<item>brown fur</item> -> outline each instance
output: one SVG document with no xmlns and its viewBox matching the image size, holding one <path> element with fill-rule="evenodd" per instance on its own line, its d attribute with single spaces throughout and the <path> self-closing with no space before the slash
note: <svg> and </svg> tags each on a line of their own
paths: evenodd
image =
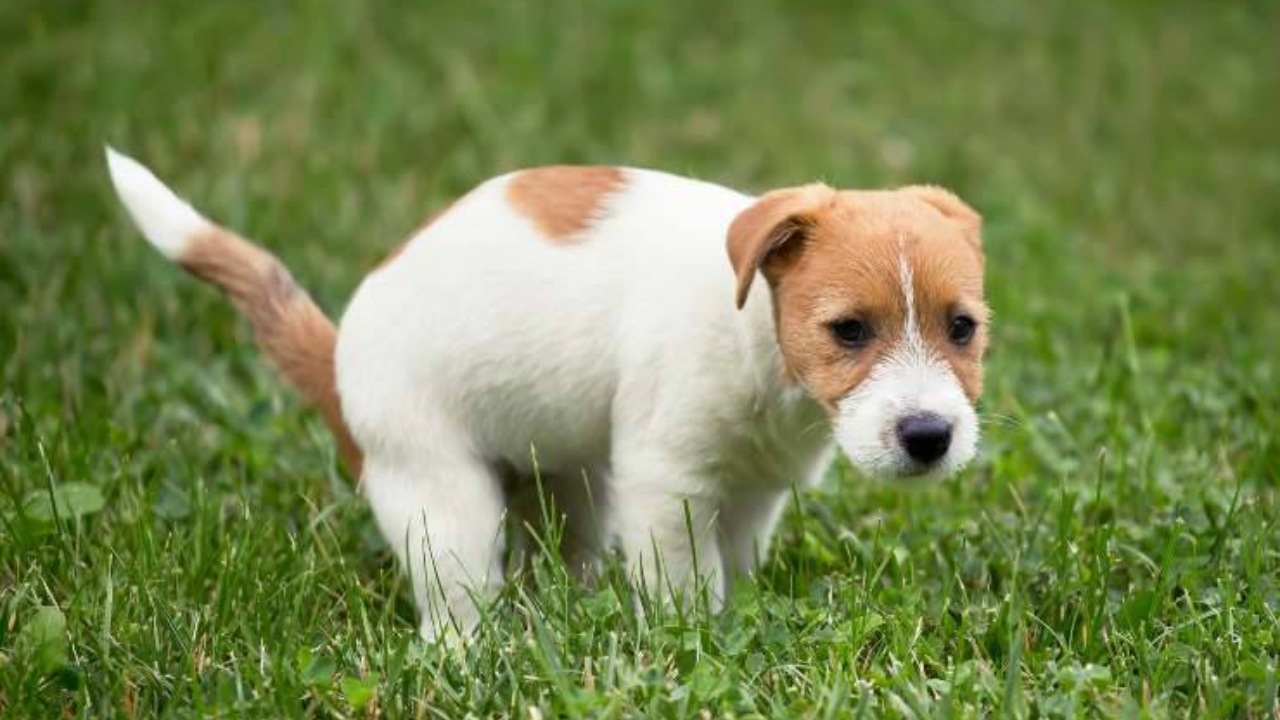
<svg viewBox="0 0 1280 720">
<path fill-rule="evenodd" d="M 973 247 L 980 246 L 977 222 L 964 230 L 962 237 L 974 245 L 951 242 L 925 242 L 918 240 L 907 248 L 914 275 L 915 300 L 921 333 L 927 343 L 947 361 L 971 401 L 976 401 L 982 392 L 983 382 L 982 360 L 988 341 L 989 310 L 983 301 L 982 254 Z M 961 309 L 978 322 L 976 333 L 968 345 L 958 346 L 948 340 L 948 328 L 953 315 Z"/>
<path fill-rule="evenodd" d="M 342 415 L 333 363 L 336 332 L 333 324 L 294 280 L 280 261 L 268 252 L 221 228 L 215 228 L 197 237 L 178 262 L 183 268 L 222 289 L 237 308 L 248 319 L 258 341 L 265 353 L 308 402 L 317 407 L 337 439 L 341 456 L 350 471 L 359 478 L 363 455 L 351 436 Z"/>
<path fill-rule="evenodd" d="M 941 187 L 929 185 L 904 186 L 901 191 L 912 195 L 930 205 L 941 214 L 957 223 L 968 241 L 976 248 L 981 249 L 981 240 L 980 233 L 982 221 L 981 216 L 954 194 Z"/>
<path fill-rule="evenodd" d="M 817 223 L 819 217 L 836 198 L 836 192 L 823 184 L 813 184 L 805 186 L 774 191 L 766 194 L 735 218 L 728 231 L 727 250 L 736 278 L 736 301 L 739 308 L 744 305 L 754 278 L 768 257 L 778 255 L 785 244 L 800 236 Z"/>
<path fill-rule="evenodd" d="M 738 302 L 744 303 L 757 267 L 772 286 L 779 344 L 788 374 L 803 384 L 829 411 L 864 380 L 877 361 L 901 342 L 907 310 L 900 283 L 899 262 L 904 254 L 913 274 L 914 300 L 920 331 L 926 343 L 949 363 L 971 400 L 979 397 L 982 387 L 982 357 L 986 343 L 988 313 L 983 298 L 980 216 L 952 194 L 938 188 L 911 187 L 895 191 L 835 191 L 819 184 L 768 193 L 734 220 L 728 235 L 728 253 L 738 278 Z M 837 344 L 830 332 L 831 322 L 854 317 L 871 326 L 874 337 L 866 347 L 854 351 Z M 950 321 L 959 309 L 978 320 L 978 332 L 968 346 L 958 347 L 946 337 Z"/>
<path fill-rule="evenodd" d="M 570 245 L 580 239 L 579 234 L 598 219 L 607 197 L 621 188 L 626 178 L 619 168 L 603 166 L 550 166 L 521 171 L 510 180 L 506 193 L 507 200 L 517 211 L 534 222 L 551 241 Z"/>
</svg>

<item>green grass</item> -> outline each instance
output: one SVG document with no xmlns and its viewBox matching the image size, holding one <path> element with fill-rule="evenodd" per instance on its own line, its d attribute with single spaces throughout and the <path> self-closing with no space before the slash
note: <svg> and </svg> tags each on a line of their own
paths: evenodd
<svg viewBox="0 0 1280 720">
<path fill-rule="evenodd" d="M 878 4 L 835 2 L 436 2 L 110 3 L 12 0 L 0 6 L 0 581 L 0 715 L 516 717 L 1176 716 L 1275 717 L 1280 676 L 1280 139 L 1280 5 L 1263 2 Z M 115 207 L 100 155 L 105 140 L 143 159 L 210 214 L 272 247 L 334 314 L 364 272 L 431 210 L 485 177 L 520 166 L 560 161 L 616 162 L 664 168 L 755 190 L 816 179 L 863 188 L 926 180 L 951 185 L 984 212 L 996 341 L 989 359 L 985 451 L 974 469 L 938 486 L 906 489 L 868 482 L 837 466 L 827 486 L 800 496 L 757 583 L 737 591 L 723 615 L 670 614 L 638 630 L 622 582 L 586 591 L 545 558 L 512 583 L 465 658 L 418 642 L 407 591 L 359 498 L 337 469 L 331 440 L 257 356 L 246 327 L 214 292 L 165 265 Z"/>
</svg>

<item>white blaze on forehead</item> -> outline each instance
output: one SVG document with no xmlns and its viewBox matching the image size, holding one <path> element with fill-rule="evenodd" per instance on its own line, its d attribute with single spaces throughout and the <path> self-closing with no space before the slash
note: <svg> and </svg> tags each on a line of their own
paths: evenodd
<svg viewBox="0 0 1280 720">
<path fill-rule="evenodd" d="M 913 275 L 912 270 L 907 260 L 905 252 L 900 249 L 899 256 L 899 277 L 900 287 L 903 294 L 906 308 L 906 316 L 904 332 L 904 337 L 911 338 L 912 336 L 919 337 L 918 329 L 916 325 L 916 313 L 915 309 Z"/>
<path fill-rule="evenodd" d="M 920 331 L 915 301 L 913 273 L 900 237 L 898 241 L 899 249 L 898 264 L 900 289 L 904 299 L 906 309 L 901 344 L 893 353 L 901 361 L 926 365 L 941 364 L 941 360 L 927 346 Z"/>
</svg>

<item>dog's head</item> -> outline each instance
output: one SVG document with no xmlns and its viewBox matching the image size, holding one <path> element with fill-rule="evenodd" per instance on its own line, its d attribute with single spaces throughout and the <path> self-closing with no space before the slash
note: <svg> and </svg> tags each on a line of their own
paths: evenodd
<svg viewBox="0 0 1280 720">
<path fill-rule="evenodd" d="M 818 184 L 769 192 L 739 215 L 728 230 L 728 253 L 737 278 L 737 303 L 742 307 L 758 270 L 771 286 L 778 341 L 787 374 L 827 409 L 838 444 L 859 470 L 877 477 L 947 476 L 967 464 L 975 454 L 980 429 L 974 405 L 982 390 L 982 359 L 987 342 L 989 313 L 984 303 L 980 216 L 953 194 L 937 187 L 916 186 L 887 191 L 839 191 Z"/>
</svg>

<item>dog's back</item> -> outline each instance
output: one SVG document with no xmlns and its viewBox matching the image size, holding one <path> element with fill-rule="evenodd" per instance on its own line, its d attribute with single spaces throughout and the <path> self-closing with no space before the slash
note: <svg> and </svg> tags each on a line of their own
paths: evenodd
<svg viewBox="0 0 1280 720">
<path fill-rule="evenodd" d="M 414 236 L 394 259 L 365 279 L 342 318 L 337 354 L 339 384 L 348 421 L 362 444 L 399 442 L 411 453 L 444 424 L 464 429 L 479 452 L 529 471 L 533 445 L 544 470 L 580 473 L 583 468 L 604 469 L 608 466 L 610 428 L 619 413 L 639 413 L 666 388 L 682 387 L 683 402 L 691 405 L 729 401 L 715 388 L 733 376 L 724 369 L 741 364 L 732 279 L 725 260 L 722 239 L 733 216 L 751 199 L 719 187 L 652 171 L 619 169 L 614 184 L 600 196 L 582 227 L 559 237 L 539 223 L 536 212 L 508 199 L 521 174 L 504 175 L 479 186 Z"/>
</svg>

